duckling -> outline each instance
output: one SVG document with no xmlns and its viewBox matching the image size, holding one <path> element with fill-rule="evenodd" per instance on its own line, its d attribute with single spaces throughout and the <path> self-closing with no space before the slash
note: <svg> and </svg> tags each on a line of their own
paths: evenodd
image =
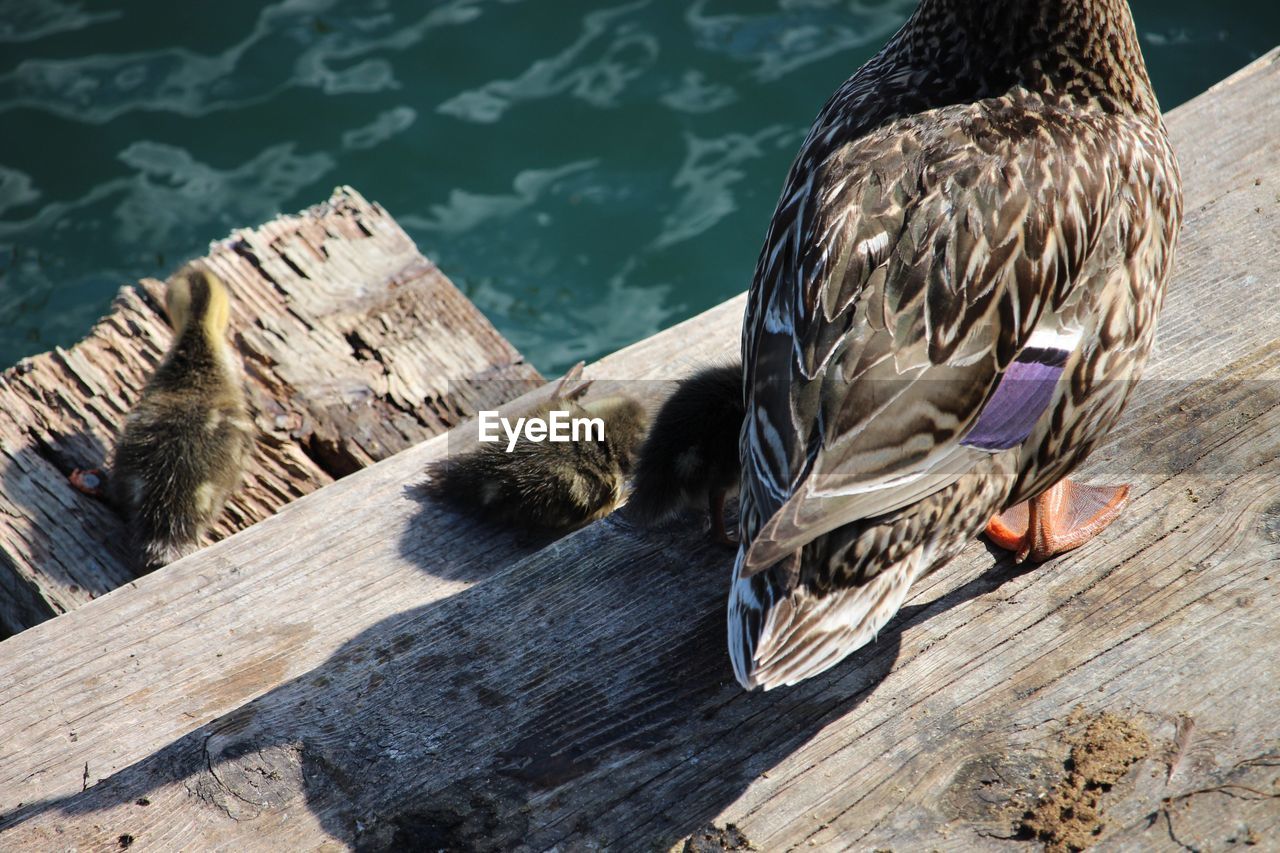
<svg viewBox="0 0 1280 853">
<path fill-rule="evenodd" d="M 200 267 L 187 266 L 170 279 L 164 301 L 174 333 L 173 343 L 126 420 L 105 487 L 107 498 L 125 514 L 134 546 L 147 572 L 195 551 L 199 539 L 221 512 L 226 500 L 239 483 L 252 446 L 253 427 L 247 411 L 239 367 L 225 339 L 231 309 L 226 286 L 216 275 Z M 78 472 L 72 479 L 93 488 L 95 472 Z"/>
<path fill-rule="evenodd" d="M 581 363 L 568 373 L 548 400 L 521 415 L 525 425 L 551 422 L 552 412 L 562 412 L 563 424 L 574 424 L 568 441 L 534 440 L 517 425 L 518 438 L 486 441 L 459 456 L 435 462 L 429 469 L 428 490 L 454 504 L 475 511 L 495 521 L 529 528 L 570 529 L 601 518 L 616 509 L 625 498 L 625 481 L 631 470 L 647 425 L 647 413 L 635 398 L 619 395 L 579 404 L 590 382 L 567 391 L 568 385 L 580 375 Z"/>
<path fill-rule="evenodd" d="M 686 509 L 706 509 L 710 512 L 712 538 L 721 543 L 737 547 L 726 531 L 723 518 L 725 498 L 736 493 L 741 471 L 738 442 L 745 412 L 742 389 L 742 368 L 740 362 L 729 365 L 707 367 L 682 380 L 660 409 L 639 454 L 632 494 L 628 502 L 637 518 L 647 524 L 658 523 Z"/>
</svg>

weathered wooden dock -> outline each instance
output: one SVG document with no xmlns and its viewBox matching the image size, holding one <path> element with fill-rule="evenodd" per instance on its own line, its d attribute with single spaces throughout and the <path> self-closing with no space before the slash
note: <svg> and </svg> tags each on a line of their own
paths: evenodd
<svg viewBox="0 0 1280 853">
<path fill-rule="evenodd" d="M 1169 116 L 1186 181 L 1187 223 L 1152 365 L 1120 427 L 1082 474 L 1134 483 L 1131 508 L 1103 537 L 1040 568 L 1018 567 L 980 542 L 920 587 L 878 641 L 818 680 L 766 694 L 744 694 L 732 679 L 724 644 L 724 601 L 731 558 L 693 526 L 656 532 L 634 528 L 623 513 L 551 542 L 482 526 L 420 497 L 412 486 L 448 446 L 441 434 L 323 486 L 236 535 L 0 642 L 0 849 L 665 849 L 713 824 L 764 849 L 1024 850 L 1041 830 L 1050 850 L 1082 838 L 1106 849 L 1219 849 L 1280 839 L 1280 311 L 1280 52 L 1274 52 Z M 672 377 L 736 352 L 742 297 L 587 367 L 600 384 Z M 44 531 L 7 473 L 0 530 Z"/>
<path fill-rule="evenodd" d="M 417 248 L 387 213 L 348 188 L 339 188 L 329 201 L 297 216 L 285 216 L 257 229 L 240 231 L 213 249 L 204 262 L 234 288 L 233 342 L 246 368 L 247 387 L 258 430 L 257 447 L 246 478 L 211 537 L 214 541 L 270 516 L 291 500 L 454 426 L 473 415 L 541 384 L 541 377 Z M 102 466 L 121 422 L 168 345 L 171 336 L 163 314 L 163 283 L 148 279 L 121 290 L 112 311 L 77 346 L 31 358 L 0 374 L 0 518 L 0 638 L 103 595 L 135 577 L 120 517 L 72 489 L 65 476 L 73 469 Z"/>
</svg>

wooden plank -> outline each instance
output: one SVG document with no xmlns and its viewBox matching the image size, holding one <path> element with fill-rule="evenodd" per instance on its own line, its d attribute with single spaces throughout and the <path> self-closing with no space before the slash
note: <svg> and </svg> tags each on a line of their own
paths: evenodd
<svg viewBox="0 0 1280 853">
<path fill-rule="evenodd" d="M 730 559 L 695 528 L 639 531 L 622 514 L 550 543 L 482 527 L 413 497 L 408 487 L 449 442 L 438 437 L 319 491 L 252 529 L 0 645 L 0 684 L 19 685 L 0 697 L 0 847 L 118 846 L 258 849 L 409 846 L 490 849 L 660 849 L 708 823 L 733 824 L 761 849 L 1015 849 L 1027 808 L 1065 776 L 1063 762 L 1104 708 L 1145 733 L 1149 749 L 1102 798 L 1105 847 L 1218 846 L 1280 829 L 1275 783 L 1280 724 L 1274 712 L 1280 559 L 1280 259 L 1280 151 L 1260 116 L 1280 114 L 1280 77 L 1274 54 L 1170 118 L 1187 174 L 1189 222 L 1152 372 L 1124 423 L 1089 468 L 1099 478 L 1131 477 L 1134 504 L 1108 535 L 1040 569 L 1017 568 L 979 543 L 920 587 L 879 641 L 825 676 L 788 690 L 746 695 L 733 682 L 724 649 L 724 597 Z M 742 298 L 594 365 L 588 374 L 638 380 L 672 375 L 735 350 Z"/>
<path fill-rule="evenodd" d="M 337 651 L 344 641 L 410 607 L 445 599 L 545 545 L 547 540 L 492 530 L 416 498 L 409 485 L 421 481 L 426 463 L 447 453 L 450 437 L 441 436 L 376 464 L 292 504 L 259 525 L 132 583 L 84 607 L 0 643 L 0 685 L 24 685 L 21 691 L 0 692 L 0 814 L 22 803 L 81 789 L 87 762 L 90 782 L 105 778 L 174 738 L 307 671 Z M 744 303 L 742 297 L 591 366 L 588 376 L 658 379 L 677 362 L 690 365 L 725 356 L 735 341 Z M 660 382 L 631 383 L 627 388 L 654 396 Z M 73 696 L 62 693 L 72 683 L 81 685 Z"/>
<path fill-rule="evenodd" d="M 204 262 L 227 281 L 233 293 L 232 337 L 245 364 L 250 401 L 260 433 L 252 466 L 210 539 L 214 541 L 269 516 L 289 501 L 444 430 L 477 411 L 541 384 L 538 375 L 412 242 L 386 212 L 348 188 L 339 188 L 326 204 L 237 233 L 213 248 Z M 123 288 L 110 313 L 76 346 L 31 358 L 0 375 L 0 551 L 0 632 L 12 633 L 99 596 L 135 577 L 120 518 L 113 511 L 71 489 L 64 476 L 74 468 L 100 467 L 109 456 L 115 434 L 172 337 L 163 316 L 163 283 L 145 279 L 137 288 Z"/>
</svg>

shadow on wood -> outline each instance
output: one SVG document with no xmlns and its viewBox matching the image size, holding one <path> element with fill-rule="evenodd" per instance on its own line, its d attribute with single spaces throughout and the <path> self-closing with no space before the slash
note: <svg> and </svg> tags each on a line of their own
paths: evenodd
<svg viewBox="0 0 1280 853">
<path fill-rule="evenodd" d="M 723 603 L 732 556 L 694 529 L 669 534 L 641 531 L 616 517 L 568 536 L 491 579 L 438 602 L 387 618 L 348 642 L 321 666 L 220 718 L 77 796 L 23 806 L 0 821 L 9 830 L 45 812 L 91 815 L 106 834 L 156 842 L 173 829 L 166 807 L 194 796 L 244 830 L 248 822 L 280 823 L 304 802 L 326 833 L 358 848 L 503 849 L 523 843 L 538 850 L 571 839 L 630 848 L 667 845 L 705 824 L 740 796 L 745 788 L 829 723 L 848 714 L 875 691 L 898 657 L 900 630 L 989 591 L 1022 572 L 1006 564 L 932 602 L 906 607 L 879 640 L 828 675 L 794 689 L 748 695 L 734 682 L 726 653 Z M 218 819 L 201 829 L 201 844 L 216 845 Z M 440 572 L 439 554 L 424 562 L 424 570 Z"/>
<path fill-rule="evenodd" d="M 60 614 L 71 604 L 60 597 L 57 588 L 64 588 L 77 600 L 90 600 L 132 580 L 136 575 L 123 555 L 120 518 L 109 505 L 69 488 L 66 478 L 79 460 L 103 459 L 106 450 L 96 435 L 87 433 L 72 435 L 51 434 L 48 441 L 35 441 L 23 447 L 0 446 L 0 489 L 14 508 L 38 522 L 25 530 L 23 552 L 51 568 L 46 574 L 20 571 L 13 555 L 0 547 L 0 640 L 31 625 Z M 74 575 L 62 570 L 70 565 L 78 568 Z M 59 449 L 77 448 L 72 457 Z"/>
<path fill-rule="evenodd" d="M 405 494 L 419 506 L 410 523 L 403 529 L 399 541 L 399 553 L 406 561 L 444 580 L 478 582 L 493 576 L 510 563 L 530 556 L 566 535 L 560 531 L 516 528 L 485 520 L 458 508 L 452 507 L 433 497 L 425 483 L 415 483 L 405 487 Z M 497 546 L 501 557 L 493 562 L 475 560 L 476 542 L 487 542 Z M 449 567 L 441 573 L 441 565 Z"/>
</svg>

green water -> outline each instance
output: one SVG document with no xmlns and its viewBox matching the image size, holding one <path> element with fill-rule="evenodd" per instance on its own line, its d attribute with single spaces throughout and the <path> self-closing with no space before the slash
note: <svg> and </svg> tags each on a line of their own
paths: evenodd
<svg viewBox="0 0 1280 853">
<path fill-rule="evenodd" d="M 162 276 L 230 231 L 325 199 L 334 185 L 347 182 L 388 209 L 420 245 L 540 369 L 550 374 L 655 332 L 745 289 L 785 171 L 811 118 L 833 88 L 884 42 L 914 6 L 914 0 L 655 0 L 610 4 L 557 0 L 459 0 L 425 3 L 288 0 L 267 6 L 248 2 L 0 0 L 0 365 L 81 337 L 121 286 L 145 275 Z M 1280 42 L 1280 3 L 1242 0 L 1134 0 L 1132 7 L 1163 106 L 1174 107 Z"/>
</svg>

